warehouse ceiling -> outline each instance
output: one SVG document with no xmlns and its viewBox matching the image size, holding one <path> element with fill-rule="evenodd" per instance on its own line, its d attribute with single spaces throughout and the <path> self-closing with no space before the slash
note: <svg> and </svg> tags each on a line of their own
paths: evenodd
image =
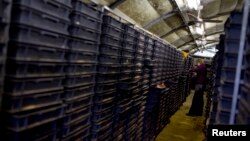
<svg viewBox="0 0 250 141">
<path fill-rule="evenodd" d="M 117 9 L 130 18 L 133 22 L 155 34 L 168 42 L 177 48 L 184 50 L 189 50 L 195 49 L 206 46 L 210 46 L 214 45 L 218 43 L 220 34 L 223 34 L 224 30 L 224 24 L 231 12 L 235 10 L 238 11 L 242 8 L 243 0 L 94 0 L 100 4 L 107 6 L 114 10 L 118 10 Z M 193 2 L 197 3 L 199 1 L 200 6 L 197 10 L 197 7 L 192 9 L 188 3 L 189 2 Z M 195 28 L 202 25 L 204 28 L 202 35 Z"/>
</svg>

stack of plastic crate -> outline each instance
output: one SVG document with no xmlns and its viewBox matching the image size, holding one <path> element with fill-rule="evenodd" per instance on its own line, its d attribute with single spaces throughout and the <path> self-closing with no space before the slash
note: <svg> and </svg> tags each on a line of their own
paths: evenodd
<svg viewBox="0 0 250 141">
<path fill-rule="evenodd" d="M 242 73 L 242 78 L 243 76 L 242 82 L 243 80 L 243 85 L 239 87 L 239 91 L 240 99 L 238 103 L 238 112 L 236 118 L 236 124 L 250 124 L 250 84 L 250 80 L 249 82 L 250 76 L 250 41 L 249 37 L 250 31 L 250 27 L 249 22 L 250 16 L 248 16 L 248 20 L 246 36 L 245 44 L 244 57 L 243 61 L 245 61 L 243 65 L 244 66 L 244 70 Z M 231 15 L 231 19 L 235 19 L 234 22 L 237 26 L 241 26 L 241 22 L 240 19 L 242 19 L 243 15 L 242 13 L 234 13 Z M 237 22 L 236 20 L 237 18 Z"/>
<path fill-rule="evenodd" d="M 241 28 L 241 24 L 242 18 L 241 13 L 235 12 L 234 11 L 225 25 L 225 33 L 224 48 L 223 61 L 221 73 L 221 79 L 220 92 L 218 104 L 218 111 L 216 119 L 216 122 L 222 124 L 227 124 L 229 123 L 230 115 L 232 104 L 232 100 L 234 88 L 234 84 L 239 85 L 234 81 L 235 79 L 236 69 L 238 57 L 238 53 L 240 40 Z"/>
<path fill-rule="evenodd" d="M 145 100 L 142 94 L 142 88 L 143 86 L 141 82 L 142 82 L 142 78 L 143 72 L 142 74 L 143 68 L 143 64 L 144 60 L 143 56 L 144 52 L 145 35 L 146 34 L 141 31 L 138 31 L 137 34 L 137 42 L 135 46 L 136 51 L 135 52 L 135 59 L 134 57 L 135 68 L 134 81 L 138 81 L 138 85 L 137 89 L 133 90 L 133 97 L 132 97 L 135 110 L 137 111 L 137 122 L 136 135 L 135 140 L 141 141 L 142 139 L 143 122 L 144 116 L 144 109 L 145 107 L 143 103 L 145 103 Z"/>
<path fill-rule="evenodd" d="M 124 24 L 112 17 L 108 16 L 103 16 L 103 21 L 101 43 L 99 50 L 98 76 L 96 80 L 96 92 L 94 100 L 94 106 L 93 110 L 94 114 L 92 119 L 92 123 L 93 127 L 92 130 L 92 140 L 112 140 L 112 136 L 113 129 L 112 131 L 114 116 L 115 96 L 117 91 L 117 87 L 118 79 L 120 73 L 120 69 L 121 65 L 120 64 L 123 32 L 124 32 Z"/>
<path fill-rule="evenodd" d="M 66 54 L 67 64 L 65 70 L 66 76 L 64 84 L 65 92 L 64 96 L 64 100 L 66 107 L 65 112 L 65 116 L 63 120 L 63 124 L 62 139 L 65 140 L 88 139 L 90 135 L 91 121 L 91 109 L 93 104 L 92 101 L 93 100 L 95 83 L 97 62 L 98 50 L 100 37 L 102 17 L 102 13 L 97 9 L 88 4 L 81 2 L 77 0 L 72 0 L 73 11 L 70 13 L 71 24 L 69 28 L 70 37 L 68 43 L 69 48 Z"/>
<path fill-rule="evenodd" d="M 67 48 L 68 34 L 69 36 L 68 29 L 70 22 L 69 16 L 71 9 L 71 5 L 70 1 L 53 1 L 45 2 L 41 0 L 14 0 L 12 8 L 11 26 L 9 36 L 10 34 L 10 41 L 8 47 L 8 56 L 6 64 L 6 74 L 3 103 L 4 107 L 4 111 L 3 116 L 7 133 L 6 136 L 12 140 L 37 140 L 41 139 L 48 140 L 55 140 L 57 138 L 57 123 L 64 113 L 64 106 L 62 102 L 64 73 L 65 59 L 65 49 Z M 56 5 L 57 10 L 54 9 Z"/>
<path fill-rule="evenodd" d="M 1 25 L 0 34 L 0 106 L 2 102 L 2 100 L 3 87 L 4 81 L 5 66 L 7 51 L 9 32 L 10 20 L 11 16 L 11 12 L 12 0 L 4 0 L 0 1 L 1 8 L 0 9 L 0 27 Z M 1 110 L 1 106 L 0 107 Z"/>
</svg>

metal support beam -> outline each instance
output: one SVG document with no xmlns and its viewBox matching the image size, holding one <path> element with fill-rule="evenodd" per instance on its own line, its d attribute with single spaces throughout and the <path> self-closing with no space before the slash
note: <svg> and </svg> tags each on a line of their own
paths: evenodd
<svg viewBox="0 0 250 141">
<path fill-rule="evenodd" d="M 187 26 L 194 25 L 194 22 L 191 22 L 186 25 L 186 24 L 180 26 L 176 28 L 175 28 L 169 32 L 164 34 L 165 35 L 163 35 L 159 37 L 163 38 L 179 30 L 183 28 L 187 28 Z M 189 36 L 192 34 L 188 34 Z"/>
<path fill-rule="evenodd" d="M 177 13 L 177 10 L 173 10 L 173 11 L 166 13 L 159 17 L 143 25 L 144 30 L 145 29 L 148 29 L 154 25 L 160 22 L 161 21 L 173 16 Z"/>
<path fill-rule="evenodd" d="M 195 39 L 189 27 L 188 22 L 187 24 L 185 19 L 186 18 L 184 18 L 182 13 L 176 1 L 177 0 L 170 0 L 171 4 L 176 7 L 177 7 L 178 11 L 178 12 L 184 23 L 187 28 L 188 28 L 190 35 L 193 39 L 195 41 Z M 196 46 L 198 47 L 197 43 Z M 195 43 L 196 43 L 197 42 L 195 42 Z"/>
<path fill-rule="evenodd" d="M 116 1 L 110 4 L 109 7 L 110 9 L 114 9 L 120 5 L 121 4 L 125 2 L 127 0 L 116 0 Z"/>
<path fill-rule="evenodd" d="M 225 32 L 223 31 L 216 31 L 218 32 L 215 32 L 208 34 L 203 35 L 206 37 L 212 36 L 217 34 L 221 34 Z M 192 40 L 189 41 L 183 44 L 178 46 L 177 48 L 179 48 L 188 44 L 192 42 L 193 42 L 201 37 L 197 37 L 199 38 L 195 38 L 195 40 Z"/>
</svg>

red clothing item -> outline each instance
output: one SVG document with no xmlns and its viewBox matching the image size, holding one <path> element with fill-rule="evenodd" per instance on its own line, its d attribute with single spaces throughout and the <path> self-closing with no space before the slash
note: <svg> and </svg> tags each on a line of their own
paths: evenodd
<svg viewBox="0 0 250 141">
<path fill-rule="evenodd" d="M 205 84 L 206 82 L 206 65 L 205 64 L 201 64 L 197 66 L 192 69 L 191 68 L 191 72 L 196 72 L 197 73 L 196 84 Z"/>
</svg>

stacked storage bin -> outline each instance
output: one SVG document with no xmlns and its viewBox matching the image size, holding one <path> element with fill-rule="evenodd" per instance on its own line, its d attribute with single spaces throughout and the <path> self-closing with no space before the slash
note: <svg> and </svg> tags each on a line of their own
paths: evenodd
<svg viewBox="0 0 250 141">
<path fill-rule="evenodd" d="M 235 77 L 238 55 L 239 46 L 241 30 L 241 25 L 242 17 L 240 13 L 232 13 L 232 14 L 226 24 L 225 31 L 224 49 L 223 60 L 222 68 L 221 73 L 221 82 L 219 99 L 218 106 L 218 111 L 216 119 L 216 122 L 222 124 L 228 124 L 229 122 L 232 103 L 232 98 L 234 89 L 234 85 L 239 85 L 234 82 Z"/>
<path fill-rule="evenodd" d="M 145 100 L 142 94 L 142 73 L 143 65 L 144 57 L 143 59 L 144 47 L 145 35 L 142 31 L 138 31 L 137 34 L 137 42 L 135 45 L 135 60 L 134 58 L 135 68 L 134 81 L 138 82 L 138 86 L 137 89 L 134 90 L 132 95 L 134 96 L 132 98 L 134 102 L 135 111 L 137 111 L 137 119 L 136 124 L 137 122 L 136 135 L 135 140 L 141 141 L 142 139 L 143 122 L 144 118 L 144 112 L 145 104 L 142 104 L 146 101 Z"/>
<path fill-rule="evenodd" d="M 135 62 L 136 40 L 137 30 L 135 30 L 132 26 L 126 25 L 125 26 L 125 31 L 123 37 L 123 45 L 121 53 L 121 70 L 119 78 L 118 89 L 118 91 L 116 97 L 116 121 L 114 130 L 118 132 L 115 139 L 116 140 L 123 136 L 124 140 L 134 140 L 136 131 L 137 110 L 139 104 L 138 99 L 136 95 L 138 92 L 138 78 L 134 78 L 137 74 L 135 71 Z M 119 123 L 119 121 L 122 121 L 123 123 Z M 139 70 L 136 71 L 140 71 L 140 67 Z"/>
<path fill-rule="evenodd" d="M 213 93 L 211 99 L 212 97 L 212 104 L 211 111 L 209 117 L 209 122 L 210 124 L 214 124 L 215 122 L 217 112 L 218 98 L 219 94 L 219 90 L 221 75 L 221 69 L 223 62 L 224 46 L 224 35 L 221 35 L 220 37 L 220 41 L 218 45 L 215 47 L 219 50 L 214 58 L 215 63 L 214 64 L 215 78 L 214 82 L 212 86 L 213 86 Z"/>
<path fill-rule="evenodd" d="M 0 28 L 1 26 L 0 31 L 0 108 L 1 110 L 2 102 L 3 85 L 4 83 L 5 63 L 6 59 L 8 42 L 9 32 L 10 20 L 11 16 L 11 12 L 12 0 L 1 0 L 0 3 Z"/>
<path fill-rule="evenodd" d="M 96 72 L 98 51 L 102 21 L 102 13 L 97 9 L 89 5 L 84 3 L 77 0 L 72 0 L 73 11 L 70 13 L 71 25 L 69 28 L 70 36 L 68 43 L 69 48 L 66 55 L 67 62 L 66 71 L 66 76 L 64 84 L 65 92 L 64 96 L 64 100 L 66 107 L 65 112 L 65 116 L 63 122 L 62 140 L 88 139 L 90 135 L 91 121 L 91 109 L 93 105 L 92 100 L 93 100 L 95 83 Z"/>
<path fill-rule="evenodd" d="M 238 103 L 238 113 L 236 117 L 236 123 L 239 124 L 250 124 L 250 84 L 250 80 L 249 82 L 250 76 L 250 40 L 249 36 L 250 32 L 250 24 L 249 22 L 250 16 L 248 16 L 248 20 L 246 37 L 245 44 L 244 56 L 243 63 L 244 70 L 242 76 L 243 85 L 239 87 L 239 93 L 240 99 Z M 231 16 L 231 24 L 233 24 L 240 27 L 243 26 L 240 24 L 242 24 L 240 19 L 242 19 L 243 15 L 242 13 L 233 13 Z"/>
<path fill-rule="evenodd" d="M 64 113 L 64 106 L 62 103 L 64 71 L 65 61 L 64 57 L 68 39 L 68 27 L 70 23 L 69 16 L 71 5 L 70 1 L 55 1 L 45 2 L 41 0 L 14 0 L 13 2 L 10 35 L 10 40 L 8 48 L 8 56 L 6 66 L 6 74 L 3 103 L 4 109 L 3 115 L 5 123 L 7 140 L 25 140 L 25 141 L 41 139 L 48 140 L 55 140 L 57 137 L 57 123 Z M 58 8 L 55 10 L 55 6 Z"/>
<path fill-rule="evenodd" d="M 94 109 L 93 108 L 94 114 L 92 119 L 93 123 L 92 138 L 94 140 L 112 140 L 112 132 L 113 132 L 112 128 L 113 124 L 114 116 L 115 97 L 117 89 L 116 89 L 120 72 L 120 59 L 122 44 L 123 27 L 123 23 L 109 16 L 103 16 L 103 24 L 101 42 L 99 59 L 98 70 L 98 76 L 96 80 L 96 89 Z"/>
<path fill-rule="evenodd" d="M 143 85 L 142 89 L 143 99 L 145 99 L 145 107 L 147 97 L 149 92 L 150 83 L 151 83 L 150 81 L 152 77 L 151 74 L 153 66 L 152 62 L 151 62 L 153 54 L 153 44 L 154 44 L 153 40 L 150 36 L 146 36 L 145 41 L 144 47 L 145 45 L 144 52 L 144 61 L 143 76 L 142 85 Z M 154 138 L 155 134 L 154 135 L 154 131 L 150 130 L 150 125 L 152 125 L 149 114 L 145 112 L 144 118 L 143 133 L 142 138 L 146 140 L 150 140 Z M 143 102 L 144 104 L 144 101 Z"/>
</svg>

